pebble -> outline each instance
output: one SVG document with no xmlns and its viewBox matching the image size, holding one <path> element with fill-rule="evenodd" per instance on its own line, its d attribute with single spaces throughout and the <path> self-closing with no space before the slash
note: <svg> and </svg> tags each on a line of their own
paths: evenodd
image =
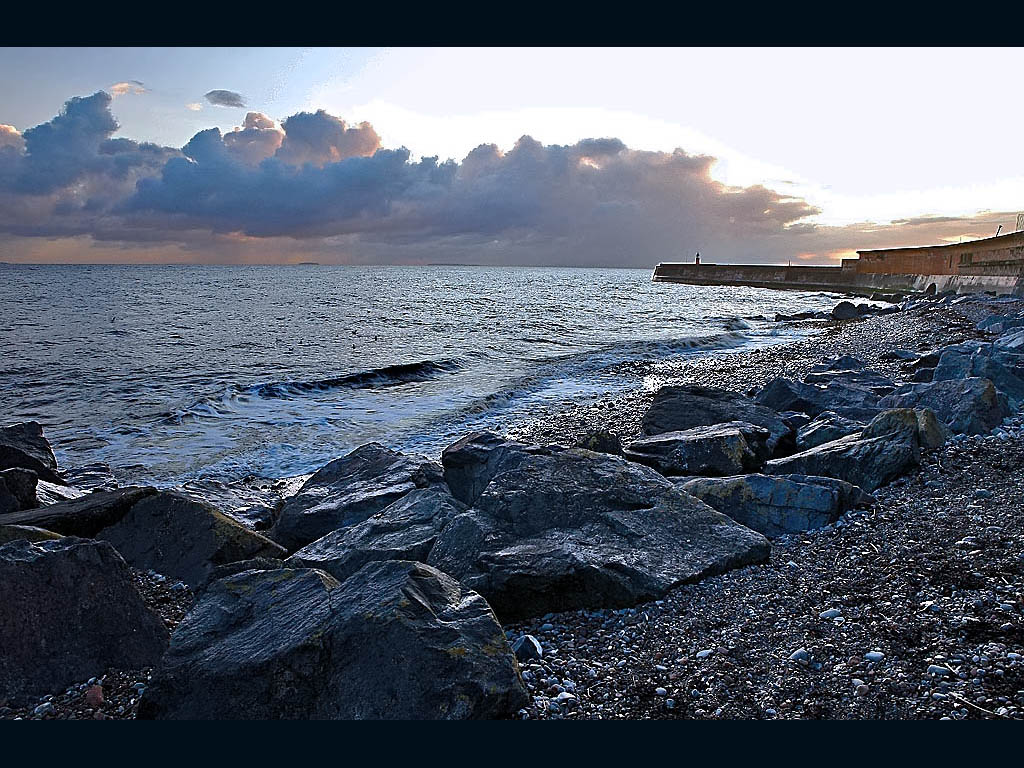
<svg viewBox="0 0 1024 768">
<path fill-rule="evenodd" d="M 841 609 L 830 609 L 824 611 L 819 614 L 819 618 L 824 619 L 835 619 L 841 615 Z"/>
<path fill-rule="evenodd" d="M 875 651 L 864 653 L 864 658 L 869 661 L 874 662 L 878 662 L 885 658 L 885 653 Z"/>
</svg>

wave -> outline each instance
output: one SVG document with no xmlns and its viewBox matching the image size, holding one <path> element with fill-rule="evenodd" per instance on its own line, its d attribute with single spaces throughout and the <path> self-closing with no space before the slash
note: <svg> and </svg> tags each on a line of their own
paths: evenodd
<svg viewBox="0 0 1024 768">
<path fill-rule="evenodd" d="M 252 394 L 269 399 L 285 399 L 315 392 L 324 392 L 336 389 L 357 389 L 386 387 L 428 380 L 442 374 L 459 370 L 462 366 L 455 360 L 434 361 L 427 360 L 419 362 L 392 365 L 337 377 L 314 380 L 284 381 L 266 383 L 253 386 L 249 390 Z"/>
<path fill-rule="evenodd" d="M 230 382 L 219 395 L 202 397 L 183 410 L 163 414 L 163 423 L 179 424 L 186 418 L 215 418 L 225 416 L 237 411 L 237 406 L 255 397 L 265 400 L 287 400 L 311 394 L 327 392 L 338 389 L 352 390 L 382 388 L 429 380 L 443 374 L 458 371 L 463 367 L 457 360 L 445 360 L 437 361 L 426 360 L 417 362 L 385 366 L 336 377 L 308 380 L 286 380 L 269 382 L 248 386 Z"/>
<path fill-rule="evenodd" d="M 708 335 L 679 337 L 674 339 L 629 341 L 619 342 L 592 350 L 551 358 L 538 364 L 534 370 L 492 393 L 478 398 L 457 410 L 463 414 L 480 414 L 501 408 L 524 396 L 545 388 L 555 382 L 586 378 L 622 365 L 646 360 L 671 358 L 679 355 L 733 348 L 745 345 L 752 339 L 745 334 L 735 330 Z"/>
</svg>

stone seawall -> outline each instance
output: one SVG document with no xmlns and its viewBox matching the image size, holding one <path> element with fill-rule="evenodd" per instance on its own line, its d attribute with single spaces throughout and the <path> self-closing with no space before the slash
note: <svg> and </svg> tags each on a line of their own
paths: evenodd
<svg viewBox="0 0 1024 768">
<path fill-rule="evenodd" d="M 815 266 L 733 265 L 678 263 L 660 263 L 655 267 L 652 280 L 656 282 L 673 282 L 698 285 L 730 285 L 784 289 L 829 291 L 854 294 L 939 292 L 953 290 L 962 293 L 990 291 L 1000 294 L 1024 295 L 1024 282 L 1019 272 L 999 274 L 944 274 L 938 275 L 863 273 L 856 271 L 856 259 L 841 267 Z"/>
</svg>

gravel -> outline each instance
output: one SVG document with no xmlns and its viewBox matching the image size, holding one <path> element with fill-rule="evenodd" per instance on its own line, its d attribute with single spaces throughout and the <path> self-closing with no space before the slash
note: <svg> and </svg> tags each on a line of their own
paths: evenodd
<svg viewBox="0 0 1024 768">
<path fill-rule="evenodd" d="M 519 713 L 520 719 L 677 718 L 726 719 L 877 718 L 1024 719 L 1024 520 L 1024 419 L 1018 414 L 991 435 L 953 438 L 943 448 L 924 454 L 921 469 L 876 492 L 876 505 L 851 512 L 825 529 L 775 539 L 769 563 L 737 570 L 675 590 L 663 599 L 629 609 L 570 612 L 506 627 L 511 639 L 530 633 L 544 645 L 544 657 L 522 665 L 534 701 Z M 521 428 L 517 436 L 567 442 L 599 425 L 626 439 L 635 433 L 651 392 L 663 383 L 695 383 L 747 390 L 780 375 L 800 376 L 823 357 L 849 353 L 899 381 L 912 377 L 908 362 L 886 354 L 895 348 L 922 350 L 985 336 L 973 328 L 984 316 L 1021 307 L 974 300 L 951 306 L 935 302 L 922 309 L 825 327 L 822 333 L 796 344 L 681 362 L 669 371 L 664 364 L 635 371 L 650 385 L 616 401 L 586 405 Z M 547 692 L 571 684 L 576 696 L 570 705 L 562 705 Z"/>
</svg>

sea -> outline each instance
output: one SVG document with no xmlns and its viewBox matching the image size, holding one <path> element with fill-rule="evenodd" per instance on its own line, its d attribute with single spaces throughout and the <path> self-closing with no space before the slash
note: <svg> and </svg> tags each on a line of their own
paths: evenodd
<svg viewBox="0 0 1024 768">
<path fill-rule="evenodd" d="M 831 309 L 840 298 L 826 293 L 652 283 L 651 270 L 552 268 L 348 266 L 0 265 L 0 422 L 40 421 L 63 470 L 72 474 L 105 471 L 119 483 L 188 488 L 228 508 L 253 502 L 241 489 L 260 486 L 260 481 L 305 475 L 363 443 L 376 441 L 397 449 L 431 455 L 473 429 L 503 430 L 537 415 L 645 385 L 621 371 L 631 363 L 669 361 L 792 341 L 809 330 L 774 320 L 775 314 Z"/>
</svg>

